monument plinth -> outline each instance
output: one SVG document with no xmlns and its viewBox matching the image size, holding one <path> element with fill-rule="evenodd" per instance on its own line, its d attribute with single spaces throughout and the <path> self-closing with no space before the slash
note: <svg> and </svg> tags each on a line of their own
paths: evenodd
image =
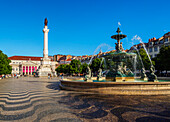
<svg viewBox="0 0 170 122">
<path fill-rule="evenodd" d="M 56 64 L 53 64 L 50 58 L 48 58 L 48 34 L 49 30 L 47 26 L 48 20 L 47 22 L 47 18 L 46 18 L 44 23 L 45 25 L 43 30 L 44 36 L 44 46 L 43 53 L 43 57 L 41 61 L 41 64 L 38 70 L 38 75 L 41 77 L 45 77 L 51 74 L 51 75 L 55 75 L 56 74 L 55 71 L 55 66 L 52 66 Z"/>
</svg>

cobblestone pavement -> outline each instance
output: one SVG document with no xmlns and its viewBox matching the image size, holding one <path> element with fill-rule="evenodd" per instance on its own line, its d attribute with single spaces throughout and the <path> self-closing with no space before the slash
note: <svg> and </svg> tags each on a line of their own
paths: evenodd
<svg viewBox="0 0 170 122">
<path fill-rule="evenodd" d="M 103 95 L 91 94 L 69 91 L 60 90 L 58 86 L 59 82 L 58 78 L 51 79 L 27 77 L 16 79 L 12 78 L 0 80 L 0 121 L 6 121 L 37 122 L 41 121 L 42 122 L 50 121 L 51 122 L 76 122 L 87 121 L 96 122 L 100 121 L 115 122 L 126 122 L 130 121 L 131 122 L 136 121 L 140 122 L 147 121 L 170 121 L 170 95 L 162 96 L 125 96 Z"/>
</svg>

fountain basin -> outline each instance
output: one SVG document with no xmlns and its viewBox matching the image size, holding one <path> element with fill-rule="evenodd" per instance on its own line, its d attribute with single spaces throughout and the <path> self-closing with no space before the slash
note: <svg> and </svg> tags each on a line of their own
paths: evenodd
<svg viewBox="0 0 170 122">
<path fill-rule="evenodd" d="M 78 91 L 83 92 L 93 93 L 100 94 L 117 95 L 169 95 L 170 93 L 170 82 L 92 82 L 84 82 L 86 81 L 68 79 L 62 79 L 64 80 L 60 80 L 60 87 L 61 89 Z"/>
</svg>

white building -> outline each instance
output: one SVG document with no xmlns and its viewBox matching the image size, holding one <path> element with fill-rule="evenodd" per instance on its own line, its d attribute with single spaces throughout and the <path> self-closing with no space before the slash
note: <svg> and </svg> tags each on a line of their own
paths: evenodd
<svg viewBox="0 0 170 122">
<path fill-rule="evenodd" d="M 170 44 L 170 32 L 169 32 L 165 34 L 163 34 L 165 35 L 160 38 L 156 39 L 155 37 L 151 39 L 150 38 L 148 44 L 147 48 L 149 55 L 150 53 L 151 58 L 153 58 L 157 56 L 157 53 L 158 55 L 162 46 L 169 46 Z"/>
<path fill-rule="evenodd" d="M 28 75 L 32 75 L 34 71 L 35 73 L 39 67 L 41 62 L 40 62 L 42 57 L 38 57 L 24 56 L 11 56 L 13 57 L 9 57 L 9 58 L 11 61 L 10 65 L 12 66 L 12 74 L 17 74 Z"/>
<path fill-rule="evenodd" d="M 38 57 L 26 56 L 11 56 L 13 57 L 9 57 L 9 58 L 11 61 L 10 65 L 12 66 L 12 74 L 28 75 L 33 75 L 33 72 L 36 72 L 40 66 L 41 65 L 42 57 Z M 51 68 L 55 69 L 57 64 L 58 64 L 57 62 L 53 61 L 51 61 L 51 66 L 54 66 Z"/>
<path fill-rule="evenodd" d="M 157 53 L 158 55 L 162 46 L 169 46 L 170 44 L 170 32 L 167 33 L 163 35 L 163 36 L 157 39 L 155 37 L 150 39 L 149 39 L 148 43 L 145 43 L 146 48 L 148 52 L 152 59 L 153 58 L 157 56 Z M 131 51 L 135 50 L 134 47 L 135 46 L 138 50 L 144 47 L 143 46 L 140 42 L 140 44 L 135 45 L 131 47 L 129 51 Z"/>
</svg>

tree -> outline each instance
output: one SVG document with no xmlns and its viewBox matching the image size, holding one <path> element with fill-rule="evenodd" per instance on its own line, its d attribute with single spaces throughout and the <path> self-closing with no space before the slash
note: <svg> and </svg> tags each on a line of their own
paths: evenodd
<svg viewBox="0 0 170 122">
<path fill-rule="evenodd" d="M 66 64 L 63 64 L 59 65 L 56 69 L 57 72 L 60 73 L 65 73 L 65 70 Z"/>
<path fill-rule="evenodd" d="M 9 64 L 11 61 L 11 60 L 7 58 L 9 57 L 0 50 L 0 75 L 5 74 L 11 74 L 12 68 Z"/>
<path fill-rule="evenodd" d="M 93 73 L 94 73 L 98 72 L 99 68 L 105 69 L 104 68 L 104 64 L 100 58 L 97 58 L 93 60 L 91 66 L 90 64 L 90 68 L 91 68 Z"/>
<path fill-rule="evenodd" d="M 142 47 L 139 51 L 142 61 L 144 65 L 145 69 L 149 70 L 151 66 L 151 64 L 146 52 Z M 152 61 L 152 64 L 155 65 L 155 63 L 156 62 Z"/>
<path fill-rule="evenodd" d="M 76 74 L 81 72 L 82 68 L 81 66 L 81 62 L 79 60 L 75 60 L 75 59 L 71 61 L 70 66 L 71 64 L 71 69 L 72 73 L 76 73 Z"/>
<path fill-rule="evenodd" d="M 167 75 L 167 71 L 170 70 L 170 46 L 163 46 L 162 48 L 161 46 L 160 53 L 156 56 L 158 57 L 154 58 L 155 64 L 155 66 L 158 71 L 159 72 L 160 72 L 164 70 L 166 71 L 166 73 Z"/>
<path fill-rule="evenodd" d="M 64 73 L 66 73 L 70 75 L 72 72 L 72 66 L 68 64 L 67 64 L 65 68 L 64 69 Z"/>
<path fill-rule="evenodd" d="M 87 71 L 88 64 L 86 63 L 85 63 L 81 65 L 82 70 L 81 73 L 86 73 Z"/>
</svg>

